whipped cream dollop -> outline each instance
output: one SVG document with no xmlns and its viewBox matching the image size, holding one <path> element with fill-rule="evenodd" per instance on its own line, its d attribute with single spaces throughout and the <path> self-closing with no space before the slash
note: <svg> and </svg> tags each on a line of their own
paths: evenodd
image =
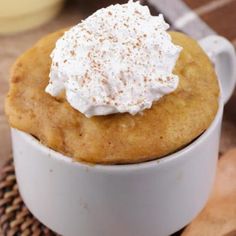
<svg viewBox="0 0 236 236">
<path fill-rule="evenodd" d="M 70 105 L 88 117 L 99 115 L 105 115 L 115 113 L 122 113 L 127 112 L 133 115 L 146 109 L 151 107 L 153 102 L 158 100 L 163 96 L 172 92 L 177 88 L 179 80 L 177 75 L 172 74 L 173 69 L 180 53 L 181 47 L 172 43 L 170 35 L 166 31 L 169 26 L 164 20 L 162 15 L 156 16 L 151 16 L 149 9 L 138 2 L 129 1 L 128 3 L 123 5 L 117 4 L 99 10 L 85 20 L 73 27 L 68 31 L 56 42 L 56 46 L 51 55 L 52 61 L 50 73 L 50 81 L 45 91 L 53 96 L 57 96 L 65 90 L 66 98 Z"/>
</svg>

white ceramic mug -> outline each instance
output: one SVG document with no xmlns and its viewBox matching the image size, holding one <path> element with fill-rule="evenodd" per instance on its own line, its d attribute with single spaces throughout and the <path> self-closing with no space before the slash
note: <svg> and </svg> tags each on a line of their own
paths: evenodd
<svg viewBox="0 0 236 236">
<path fill-rule="evenodd" d="M 211 36 L 199 42 L 209 55 L 214 59 L 217 73 L 222 85 L 222 95 L 219 100 L 219 107 L 216 117 L 208 129 L 198 138 L 180 151 L 160 159 L 139 164 L 121 165 L 88 165 L 73 161 L 69 158 L 44 146 L 31 136 L 16 129 L 12 129 L 13 150 L 16 174 L 20 192 L 25 203 L 32 213 L 42 222 L 53 230 L 65 236 L 164 236 L 169 235 L 180 229 L 190 222 L 203 208 L 209 196 L 213 184 L 217 163 L 223 108 L 224 103 L 229 99 L 235 84 L 235 70 L 236 60 L 233 46 L 224 38 L 217 36 Z"/>
</svg>

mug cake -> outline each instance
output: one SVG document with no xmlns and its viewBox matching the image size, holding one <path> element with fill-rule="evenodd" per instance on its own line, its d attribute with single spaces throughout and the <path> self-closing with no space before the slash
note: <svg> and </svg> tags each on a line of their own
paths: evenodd
<svg viewBox="0 0 236 236">
<path fill-rule="evenodd" d="M 118 164 L 137 163 L 156 159 L 177 151 L 190 143 L 207 129 L 213 120 L 218 109 L 219 87 L 214 68 L 206 54 L 195 40 L 179 32 L 168 32 L 168 26 L 162 15 L 152 16 L 146 6 L 142 6 L 137 2 L 130 1 L 126 4 L 114 5 L 99 10 L 83 21 L 68 29 L 63 29 L 44 37 L 31 48 L 18 58 L 12 69 L 10 84 L 10 89 L 7 96 L 5 108 L 11 127 L 21 130 L 35 137 L 44 145 L 77 161 L 99 164 Z"/>
</svg>

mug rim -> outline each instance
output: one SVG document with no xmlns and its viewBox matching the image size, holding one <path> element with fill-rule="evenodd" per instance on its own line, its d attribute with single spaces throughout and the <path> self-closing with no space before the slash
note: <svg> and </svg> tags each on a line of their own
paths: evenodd
<svg viewBox="0 0 236 236">
<path fill-rule="evenodd" d="M 11 132 L 18 132 L 23 139 L 30 144 L 34 146 L 42 152 L 46 154 L 50 158 L 56 159 L 58 161 L 63 162 L 66 164 L 88 169 L 95 169 L 99 171 L 119 171 L 143 169 L 153 167 L 157 167 L 170 162 L 180 159 L 180 156 L 184 158 L 186 153 L 189 152 L 197 146 L 195 145 L 199 145 L 207 139 L 210 134 L 216 127 L 221 118 L 221 116 L 223 113 L 223 102 L 220 94 L 219 105 L 216 115 L 208 128 L 199 136 L 193 141 L 184 147 L 177 151 L 168 155 L 152 160 L 138 163 L 122 164 L 114 164 L 110 165 L 91 163 L 82 162 L 75 160 L 72 158 L 54 150 L 50 148 L 43 144 L 38 140 L 31 135 L 25 132 L 12 127 L 11 128 Z"/>
</svg>

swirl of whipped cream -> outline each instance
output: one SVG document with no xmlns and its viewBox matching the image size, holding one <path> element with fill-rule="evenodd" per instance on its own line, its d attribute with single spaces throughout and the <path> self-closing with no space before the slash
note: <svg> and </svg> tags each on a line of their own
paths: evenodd
<svg viewBox="0 0 236 236">
<path fill-rule="evenodd" d="M 49 83 L 45 91 L 53 96 L 57 96 L 60 92 L 65 91 L 66 98 L 70 105 L 88 117 L 99 115 L 105 115 L 115 113 L 122 113 L 127 112 L 133 115 L 151 107 L 153 102 L 158 100 L 163 96 L 172 92 L 177 88 L 179 80 L 177 75 L 171 74 L 182 47 L 172 44 L 170 35 L 166 31 L 169 26 L 164 20 L 162 15 L 156 16 L 151 16 L 148 7 L 142 5 L 138 2 L 129 1 L 128 3 L 123 5 L 117 4 L 99 10 L 85 20 L 73 27 L 68 31 L 56 42 L 56 46 L 51 55 L 52 61 Z"/>
</svg>

